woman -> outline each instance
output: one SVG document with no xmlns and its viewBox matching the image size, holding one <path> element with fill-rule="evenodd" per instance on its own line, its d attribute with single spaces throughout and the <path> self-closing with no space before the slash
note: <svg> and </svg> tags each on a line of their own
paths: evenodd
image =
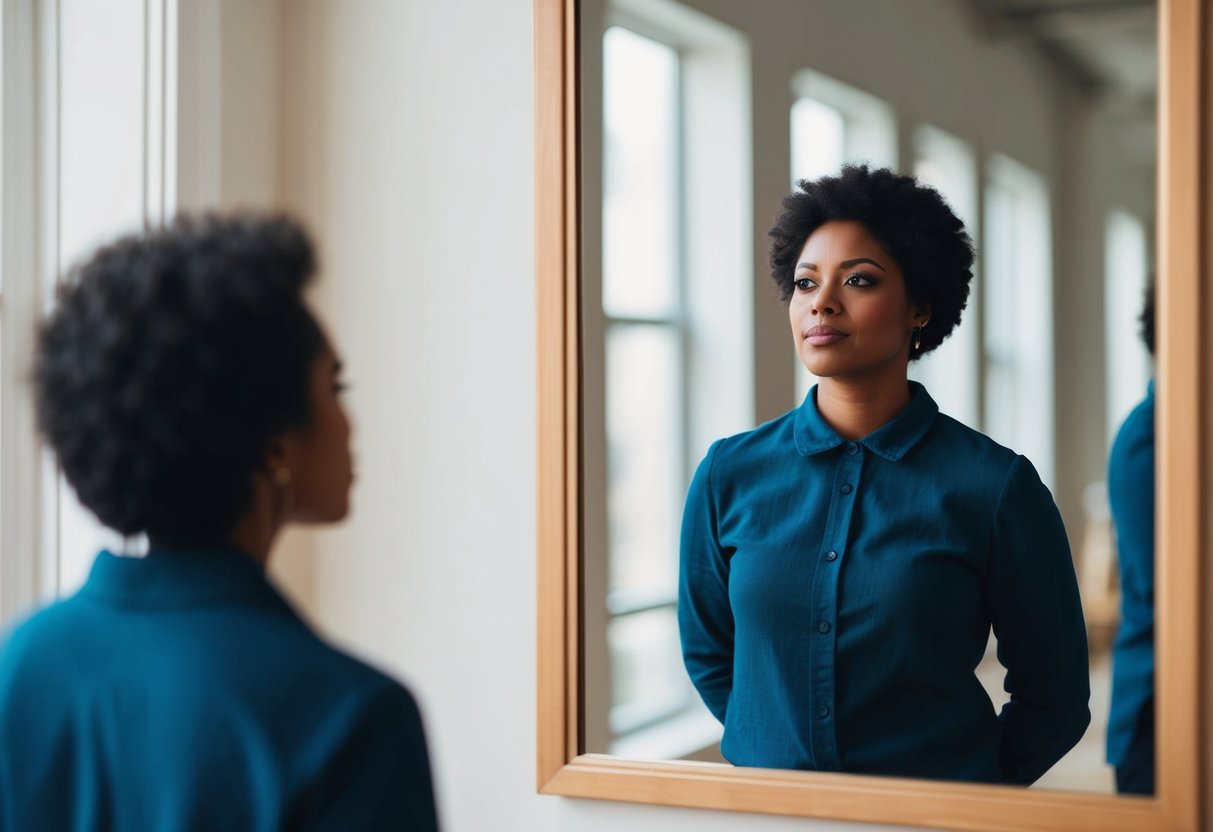
<svg viewBox="0 0 1213 832">
<path fill-rule="evenodd" d="M 278 594 L 264 573 L 273 542 L 287 522 L 332 523 L 346 516 L 352 469 L 339 359 L 301 296 L 314 270 L 314 251 L 303 230 L 286 219 L 242 216 L 191 221 L 105 246 L 77 271 L 40 336 L 34 373 L 39 427 L 83 505 L 124 537 L 146 532 L 150 552 L 140 559 L 101 552 L 82 590 L 35 615 L 12 633 L 0 651 L 0 829 L 435 829 L 436 819 L 425 738 L 415 701 L 399 683 L 323 643 Z"/>
<path fill-rule="evenodd" d="M 1118 793 L 1153 795 L 1155 777 L 1154 616 L 1155 450 L 1155 384 L 1151 379 L 1144 399 L 1132 410 L 1119 429 L 1108 460 L 1108 498 L 1116 534 L 1116 542 L 1121 588 L 1121 618 L 1112 652 L 1111 706 L 1107 728 L 1107 760 L 1114 768 Z M 1148 285 L 1140 318 L 1142 340 L 1153 357 L 1155 334 L 1155 288 L 1152 280 Z"/>
<path fill-rule="evenodd" d="M 987 782 L 1032 783 L 1078 741 L 1089 722 L 1086 631 L 1067 540 L 1055 503 L 1028 460 L 942 414 L 921 385 L 907 381 L 908 363 L 937 347 L 958 323 L 971 279 L 972 247 L 962 225 L 935 191 L 890 171 L 847 166 L 839 176 L 799 182 L 772 229 L 771 269 L 788 308 L 793 340 L 802 362 L 820 380 L 801 407 L 757 428 L 713 443 L 694 476 L 683 517 L 679 616 L 685 665 L 704 702 L 724 726 L 722 754 L 736 765 L 873 773 Z M 993 627 L 1011 701 L 997 714 L 975 674 Z"/>
</svg>

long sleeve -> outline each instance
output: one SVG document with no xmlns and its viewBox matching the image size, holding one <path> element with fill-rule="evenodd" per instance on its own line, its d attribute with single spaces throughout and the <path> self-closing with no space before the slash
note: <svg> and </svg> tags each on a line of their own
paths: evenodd
<svg viewBox="0 0 1213 832">
<path fill-rule="evenodd" d="M 697 470 L 689 489 L 681 528 L 678 616 L 684 663 L 692 681 L 709 710 L 723 724 L 733 684 L 734 622 L 728 592 L 728 559 L 719 542 L 717 530 L 717 515 L 711 489 L 711 469 L 719 442 L 712 445 Z"/>
<path fill-rule="evenodd" d="M 1108 725 L 1107 760 L 1115 766 L 1121 766 L 1132 757 L 1151 754 L 1152 715 L 1154 692 L 1154 557 L 1155 503 L 1154 393 L 1152 384 L 1149 394 L 1133 411 L 1120 429 L 1110 455 L 1108 473 L 1108 497 L 1116 532 L 1116 543 L 1121 582 L 1121 619 L 1113 649 L 1111 706 Z"/>
<path fill-rule="evenodd" d="M 993 558 L 989 581 L 989 600 L 999 659 L 1006 668 L 1005 687 L 1012 697 L 1000 714 L 1001 731 L 1000 764 L 1004 783 L 1031 784 L 1078 742 L 1090 721 L 1088 656 L 1085 629 L 1076 578 L 1063 523 L 1051 496 L 1028 461 L 1020 455 L 1011 466 L 999 503 L 994 525 Z"/>
<path fill-rule="evenodd" d="M 1153 411 L 1152 406 L 1141 420 L 1146 425 L 1135 424 L 1132 431 L 1125 430 L 1123 438 L 1118 437 L 1108 475 L 1109 500 L 1115 528 L 1123 597 L 1126 609 L 1133 612 L 1144 611 L 1147 619 L 1152 625 L 1154 580 L 1154 458 Z"/>
</svg>

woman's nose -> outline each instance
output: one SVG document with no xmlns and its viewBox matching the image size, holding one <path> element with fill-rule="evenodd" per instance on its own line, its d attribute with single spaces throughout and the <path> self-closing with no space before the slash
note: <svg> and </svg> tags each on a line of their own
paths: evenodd
<svg viewBox="0 0 1213 832">
<path fill-rule="evenodd" d="M 838 310 L 838 299 L 834 281 L 828 280 L 822 283 L 813 295 L 812 309 L 814 313 L 820 315 L 837 314 Z"/>
</svg>

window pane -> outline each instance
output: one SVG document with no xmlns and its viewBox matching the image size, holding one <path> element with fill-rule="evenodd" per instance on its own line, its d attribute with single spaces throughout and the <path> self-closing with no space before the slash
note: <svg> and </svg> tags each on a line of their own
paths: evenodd
<svg viewBox="0 0 1213 832">
<path fill-rule="evenodd" d="M 608 638 L 613 668 L 613 691 L 611 717 L 612 732 L 618 735 L 682 709 L 690 702 L 694 694 L 683 667 L 675 608 L 670 607 L 614 618 L 609 625 Z"/>
<path fill-rule="evenodd" d="M 667 317 L 673 315 L 678 301 L 679 266 L 678 181 L 677 145 L 678 133 L 678 58 L 674 49 L 617 27 L 606 30 L 604 41 L 603 307 L 606 315 L 616 317 Z"/>
<path fill-rule="evenodd" d="M 910 365 L 910 377 L 923 383 L 945 413 L 974 428 L 979 428 L 979 369 L 981 348 L 978 339 L 977 318 L 979 314 L 978 282 L 976 276 L 970 284 L 970 297 L 961 322 L 938 348 Z M 975 225 L 977 193 L 976 156 L 969 144 L 945 132 L 929 126 L 921 126 L 914 132 L 915 158 L 914 174 L 920 181 L 937 189 L 962 221 L 975 241 L 978 235 Z"/>
<path fill-rule="evenodd" d="M 791 83 L 797 99 L 811 101 L 836 113 L 842 118 L 840 161 L 865 162 L 874 167 L 896 167 L 898 163 L 896 115 L 890 104 L 883 99 L 825 74 L 811 69 L 802 69 L 795 73 Z M 799 171 L 793 171 L 794 176 L 800 176 Z M 798 117 L 794 109 L 793 118 Z"/>
<path fill-rule="evenodd" d="M 1143 396 L 1150 373 L 1150 355 L 1140 336 L 1141 330 L 1139 319 L 1143 305 L 1148 268 L 1146 233 L 1143 223 L 1126 212 L 1117 210 L 1110 213 L 1106 220 L 1105 243 L 1105 267 L 1106 289 L 1105 314 L 1108 416 L 1108 437 L 1110 443 L 1126 416 Z"/>
<path fill-rule="evenodd" d="M 984 337 L 985 363 L 985 431 L 995 440 L 1029 457 L 1047 486 L 1053 486 L 1054 411 L 1053 378 L 1051 227 L 1047 188 L 1039 174 L 1004 156 L 993 156 L 990 162 L 985 198 Z"/>
<path fill-rule="evenodd" d="M 661 325 L 614 324 L 608 327 L 606 342 L 608 492 L 609 587 L 613 605 L 672 600 L 677 592 L 678 530 L 684 488 L 683 471 L 680 347 L 677 329 Z"/>
<path fill-rule="evenodd" d="M 825 175 L 838 174 L 844 159 L 844 124 L 842 112 L 812 98 L 800 98 L 793 104 L 791 115 L 792 179 L 815 179 Z"/>
</svg>

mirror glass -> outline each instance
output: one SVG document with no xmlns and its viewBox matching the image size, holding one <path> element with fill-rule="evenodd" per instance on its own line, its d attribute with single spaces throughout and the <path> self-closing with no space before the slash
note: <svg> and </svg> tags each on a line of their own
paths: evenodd
<svg viewBox="0 0 1213 832">
<path fill-rule="evenodd" d="M 1122 614 L 1117 545 L 1108 499 L 1108 459 L 1120 425 L 1146 393 L 1153 369 L 1138 323 L 1154 250 L 1157 54 L 1156 3 L 1131 0 L 818 0 L 584 0 L 579 5 L 580 36 L 584 474 L 584 751 L 638 758 L 720 761 L 721 726 L 704 705 L 684 668 L 678 627 L 679 527 L 690 480 L 713 440 L 750 429 L 799 406 L 814 383 L 794 351 L 785 307 L 767 268 L 767 230 L 794 180 L 837 173 L 848 160 L 896 169 L 936 188 L 966 224 L 977 250 L 972 291 L 962 322 L 942 346 L 910 368 L 945 413 L 1029 458 L 1059 506 L 1074 560 L 1090 649 L 1091 723 L 1078 743 L 1034 787 L 1111 793 L 1115 779 L 1105 757 L 1113 645 Z M 997 711 L 1008 699 L 993 638 L 974 672 Z"/>
</svg>

